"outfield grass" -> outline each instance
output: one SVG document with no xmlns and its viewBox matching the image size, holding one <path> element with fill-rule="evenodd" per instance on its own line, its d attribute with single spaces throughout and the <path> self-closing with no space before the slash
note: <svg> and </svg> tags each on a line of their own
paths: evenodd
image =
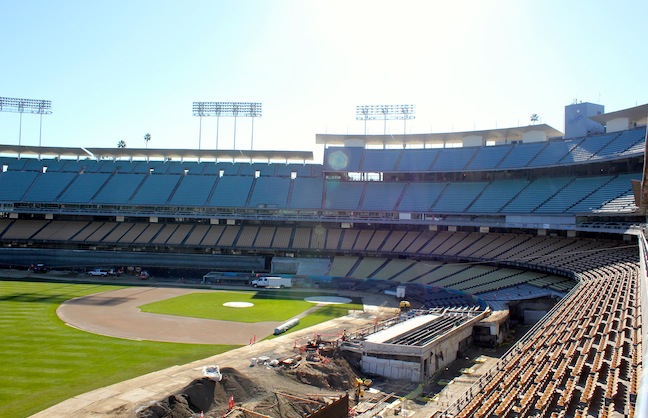
<svg viewBox="0 0 648 418">
<path fill-rule="evenodd" d="M 0 417 L 21 417 L 30 415 L 78 394 L 178 364 L 183 364 L 230 350 L 237 347 L 229 345 L 197 345 L 125 340 L 92 334 L 66 326 L 56 315 L 56 308 L 64 301 L 75 297 L 117 289 L 113 286 L 0 281 Z"/>
</svg>

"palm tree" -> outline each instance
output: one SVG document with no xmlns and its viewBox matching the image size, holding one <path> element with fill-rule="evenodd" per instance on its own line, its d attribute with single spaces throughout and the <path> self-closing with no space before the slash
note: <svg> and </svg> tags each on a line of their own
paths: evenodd
<svg viewBox="0 0 648 418">
<path fill-rule="evenodd" d="M 150 133 L 146 133 L 144 136 L 144 139 L 146 144 L 146 148 L 148 148 L 148 143 L 151 139 L 151 137 Z"/>
<path fill-rule="evenodd" d="M 530 121 L 534 124 L 539 121 L 539 115 L 535 113 L 532 113 L 530 117 Z"/>
<path fill-rule="evenodd" d="M 119 140 L 117 144 L 117 147 L 120 148 L 126 148 L 126 142 L 123 140 Z"/>
</svg>

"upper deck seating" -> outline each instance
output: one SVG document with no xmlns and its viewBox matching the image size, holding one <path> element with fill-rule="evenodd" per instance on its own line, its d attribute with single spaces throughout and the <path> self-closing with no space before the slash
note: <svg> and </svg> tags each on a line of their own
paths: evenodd
<svg viewBox="0 0 648 418">
<path fill-rule="evenodd" d="M 516 144 L 500 163 L 497 168 L 500 169 L 517 169 L 527 167 L 529 163 L 547 144 L 543 142 L 535 142 L 537 143 Z"/>
<path fill-rule="evenodd" d="M 182 176 L 175 174 L 151 174 L 146 177 L 144 182 L 133 197 L 131 203 L 141 205 L 164 205 L 169 199 L 171 194 L 178 184 L 178 183 Z"/>
<path fill-rule="evenodd" d="M 364 197 L 361 205 L 361 209 L 369 211 L 394 211 L 397 203 L 403 192 L 405 184 L 401 183 L 368 182 L 365 187 Z"/>
<path fill-rule="evenodd" d="M 586 138 L 580 142 L 566 155 L 560 160 L 560 164 L 565 164 L 589 161 L 593 156 L 612 141 L 620 135 L 617 131 L 615 133 L 599 135 Z"/>
<path fill-rule="evenodd" d="M 494 213 L 498 212 L 516 195 L 529 184 L 529 181 L 522 179 L 513 179 L 509 180 L 496 180 L 490 183 L 477 198 L 473 204 L 466 211 L 473 213 Z"/>
<path fill-rule="evenodd" d="M 358 209 L 360 201 L 364 188 L 364 183 L 356 182 L 349 182 L 330 180 L 324 182 L 325 188 L 325 199 L 323 207 L 326 209 L 331 209 L 354 210 Z"/>
<path fill-rule="evenodd" d="M 533 212 L 536 208 L 555 194 L 573 180 L 573 177 L 558 177 L 554 178 L 540 178 L 533 181 L 502 209 L 502 212 L 519 213 L 528 213 Z"/>
<path fill-rule="evenodd" d="M 478 147 L 467 147 L 465 148 L 445 148 L 440 150 L 440 154 L 431 169 L 431 171 L 463 171 L 477 151 Z"/>
<path fill-rule="evenodd" d="M 430 168 L 437 158 L 440 151 L 439 149 L 406 149 L 402 151 L 401 157 L 397 165 L 396 171 L 401 172 L 423 172 L 430 171 Z"/>
<path fill-rule="evenodd" d="M 633 129 L 632 130 L 624 131 L 606 146 L 604 147 L 595 154 L 595 158 L 608 158 L 617 155 L 639 153 L 643 153 L 646 133 L 646 126 Z"/>
<path fill-rule="evenodd" d="M 427 212 L 438 198 L 448 184 L 446 183 L 409 183 L 406 188 L 401 201 L 398 205 L 398 210 L 404 212 Z"/>
<path fill-rule="evenodd" d="M 441 196 L 432 208 L 431 210 L 438 213 L 458 213 L 463 212 L 484 189 L 489 184 L 486 182 L 471 182 L 461 183 L 457 182 L 455 183 L 449 183 Z"/>
<path fill-rule="evenodd" d="M 217 207 L 245 207 L 251 188 L 254 178 L 249 176 L 222 176 L 219 180 L 208 204 L 208 206 Z"/>
<path fill-rule="evenodd" d="M 190 206 L 202 206 L 206 205 L 207 201 L 218 178 L 214 176 L 192 176 L 188 175 L 182 177 L 178 186 L 169 203 L 173 205 Z"/>
<path fill-rule="evenodd" d="M 576 178 L 564 188 L 559 191 L 543 204 L 535 210 L 539 213 L 559 213 L 569 211 L 572 206 L 594 192 L 613 178 L 612 176 L 599 176 L 595 177 L 580 177 Z"/>
<path fill-rule="evenodd" d="M 466 169 L 470 170 L 491 170 L 495 168 L 506 155 L 508 153 L 512 150 L 513 146 L 506 144 L 508 145 L 485 146 L 479 147 L 475 156 Z"/>
<path fill-rule="evenodd" d="M 26 172 L 8 171 L 0 174 L 0 201 L 11 202 L 20 201 L 27 191 L 38 175 L 38 172 Z"/>
<path fill-rule="evenodd" d="M 263 177 L 263 176 L 256 179 L 249 205 L 251 207 L 261 207 L 259 206 L 286 208 L 288 201 L 288 195 L 291 183 L 290 178 L 278 177 Z"/>
<path fill-rule="evenodd" d="M 53 172 L 49 173 L 40 173 L 25 194 L 22 200 L 28 202 L 40 202 L 49 203 L 55 201 L 58 196 L 70 183 L 77 174 L 72 173 Z"/>
<path fill-rule="evenodd" d="M 394 149 L 382 150 L 366 149 L 364 155 L 361 171 L 366 172 L 394 172 L 396 165 L 401 153 L 401 150 L 392 150 Z"/>
<path fill-rule="evenodd" d="M 324 171 L 332 171 L 359 172 L 360 170 L 364 149 L 360 147 L 332 147 L 325 149 L 324 158 Z"/>
<path fill-rule="evenodd" d="M 87 173 L 76 176 L 72 182 L 59 198 L 58 201 L 62 203 L 89 203 L 95 195 L 106 182 L 110 178 L 110 174 L 104 173 Z"/>
<path fill-rule="evenodd" d="M 115 173 L 108 181 L 95 197 L 92 203 L 113 204 L 125 204 L 129 202 L 131 197 L 135 191 L 140 185 L 145 178 L 145 174 L 135 174 Z"/>
<path fill-rule="evenodd" d="M 561 140 L 548 142 L 544 148 L 537 154 L 535 158 L 530 161 L 527 166 L 531 167 L 548 166 L 557 165 L 559 161 L 565 157 L 569 153 L 581 142 L 581 138 L 576 140 Z"/>
<path fill-rule="evenodd" d="M 292 209 L 318 209 L 322 207 L 322 199 L 324 187 L 324 180 L 320 178 L 298 177 L 293 180 L 293 189 L 287 206 Z"/>
</svg>

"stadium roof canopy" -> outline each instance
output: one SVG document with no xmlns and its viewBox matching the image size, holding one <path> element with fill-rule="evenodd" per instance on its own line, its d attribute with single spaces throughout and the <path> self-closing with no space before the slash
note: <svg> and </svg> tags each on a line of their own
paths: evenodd
<svg viewBox="0 0 648 418">
<path fill-rule="evenodd" d="M 345 144 L 382 145 L 423 145 L 434 144 L 457 143 L 461 142 L 465 139 L 473 137 L 481 137 L 484 144 L 489 141 L 494 141 L 500 143 L 515 141 L 521 141 L 526 133 L 531 132 L 542 132 L 546 138 L 558 137 L 562 137 L 563 133 L 546 124 L 539 124 L 530 126 L 484 130 L 442 133 L 410 134 L 405 135 L 401 134 L 376 135 L 348 134 L 316 134 L 316 144 L 333 145 Z"/>
<path fill-rule="evenodd" d="M 603 125 L 607 125 L 608 122 L 612 120 L 622 118 L 626 118 L 631 121 L 637 122 L 637 124 L 647 124 L 648 120 L 648 104 L 642 105 L 617 111 L 603 114 L 599 115 L 590 116 L 590 120 L 591 119 Z"/>
<path fill-rule="evenodd" d="M 185 149 L 158 149 L 124 148 L 83 148 L 49 147 L 6 145 L 0 145 L 0 153 L 23 155 L 51 156 L 59 158 L 63 156 L 81 158 L 112 159 L 122 158 L 133 159 L 164 159 L 179 160 L 190 159 L 213 160 L 221 159 L 238 160 L 276 160 L 313 161 L 313 151 L 274 151 L 252 150 L 207 150 Z"/>
</svg>

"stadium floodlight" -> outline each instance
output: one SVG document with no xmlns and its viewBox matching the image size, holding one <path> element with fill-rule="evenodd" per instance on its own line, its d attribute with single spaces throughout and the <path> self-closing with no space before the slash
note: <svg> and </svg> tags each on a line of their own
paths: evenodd
<svg viewBox="0 0 648 418">
<path fill-rule="evenodd" d="M 364 132 L 366 136 L 366 120 L 384 120 L 384 134 L 386 134 L 386 120 L 404 120 L 404 134 L 406 134 L 406 121 L 409 119 L 415 119 L 415 105 L 406 104 L 404 105 L 366 105 L 356 106 L 356 120 L 364 120 Z"/>
<path fill-rule="evenodd" d="M 22 114 L 26 112 L 40 115 L 39 146 L 40 147 L 42 143 L 42 114 L 51 114 L 51 101 L 47 100 L 0 97 L 0 112 L 11 112 L 20 114 L 19 133 L 19 147 L 21 144 L 22 122 Z"/>
<path fill-rule="evenodd" d="M 251 149 L 253 149 L 254 118 L 262 116 L 262 104 L 257 102 L 193 102 L 193 106 L 192 110 L 193 116 L 197 116 L 200 118 L 199 137 L 199 150 L 201 146 L 201 121 L 202 117 L 217 117 L 216 144 L 216 149 L 218 149 L 219 120 L 221 116 L 228 117 L 234 117 L 234 149 L 236 149 L 236 117 L 248 117 L 252 118 L 252 128 Z"/>
</svg>

